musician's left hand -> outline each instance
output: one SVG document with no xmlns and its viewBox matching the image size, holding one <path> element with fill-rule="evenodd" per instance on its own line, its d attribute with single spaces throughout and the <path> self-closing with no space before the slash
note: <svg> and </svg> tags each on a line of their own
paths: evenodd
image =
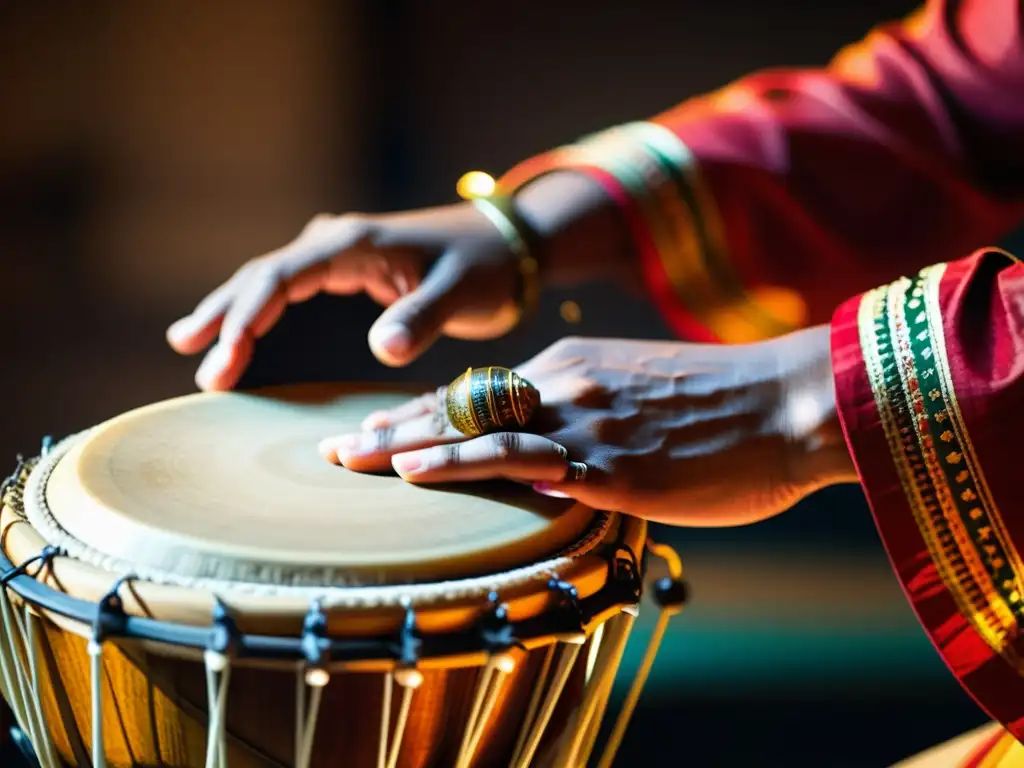
<svg viewBox="0 0 1024 768">
<path fill-rule="evenodd" d="M 539 389 L 544 403 L 525 432 L 505 432 L 467 439 L 450 427 L 437 394 L 425 395 L 390 412 L 371 414 L 360 433 L 326 438 L 319 447 L 324 457 L 357 471 L 381 471 L 391 465 L 406 481 L 423 484 L 504 478 L 533 485 L 541 493 L 567 495 L 593 507 L 680 525 L 703 526 L 736 525 L 762 520 L 787 509 L 804 496 L 825 485 L 857 480 L 835 413 L 828 327 L 818 327 L 759 344 L 728 346 L 618 340 L 563 339 L 515 370 Z M 588 467 L 583 481 L 573 481 L 569 461 L 584 462 Z"/>
</svg>

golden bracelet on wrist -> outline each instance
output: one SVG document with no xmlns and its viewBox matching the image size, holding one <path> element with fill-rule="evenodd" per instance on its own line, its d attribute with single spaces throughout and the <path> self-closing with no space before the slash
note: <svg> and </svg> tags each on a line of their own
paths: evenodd
<svg viewBox="0 0 1024 768">
<path fill-rule="evenodd" d="M 470 202 L 490 220 L 499 231 L 518 262 L 519 279 L 518 302 L 522 316 L 532 314 L 538 306 L 540 294 L 539 275 L 539 265 L 536 255 L 536 244 L 537 238 L 530 227 L 522 220 L 515 208 L 514 198 L 498 195 L 475 198 Z"/>
<path fill-rule="evenodd" d="M 517 301 L 521 316 L 532 314 L 539 304 L 540 294 L 538 250 L 539 237 L 523 219 L 516 209 L 514 193 L 500 194 L 496 192 L 494 179 L 480 172 L 471 172 L 460 179 L 458 189 L 460 196 L 468 200 L 487 217 L 500 233 L 518 262 L 519 282 Z"/>
</svg>

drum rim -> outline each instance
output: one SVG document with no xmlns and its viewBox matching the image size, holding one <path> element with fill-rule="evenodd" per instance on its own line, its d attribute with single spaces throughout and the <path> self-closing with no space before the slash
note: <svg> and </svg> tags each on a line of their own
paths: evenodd
<svg viewBox="0 0 1024 768">
<path fill-rule="evenodd" d="M 113 548 L 75 529 L 83 520 L 73 512 L 67 520 L 51 508 L 51 475 L 56 477 L 58 493 L 77 472 L 67 466 L 80 460 L 96 435 L 101 441 L 110 428 L 198 399 L 207 405 L 219 398 L 277 399 L 289 405 L 320 404 L 342 396 L 381 395 L 381 388 L 362 384 L 324 382 L 284 385 L 235 392 L 191 393 L 140 406 L 49 445 L 32 471 L 23 495 L 29 522 L 50 542 L 67 549 L 72 556 L 104 570 L 129 571 L 152 582 L 262 595 L 291 594 L 308 596 L 337 588 L 336 598 L 342 603 L 355 602 L 396 604 L 399 596 L 380 575 L 394 568 L 400 584 L 403 571 L 413 573 L 424 565 L 417 557 L 399 553 L 396 560 L 326 559 L 311 568 L 297 566 L 310 553 L 275 551 L 250 550 L 218 539 L 214 552 L 192 533 L 155 527 L 96 502 L 96 508 L 114 522 L 124 517 L 127 534 L 121 536 L 115 524 Z M 512 579 L 530 577 L 522 562 L 553 569 L 560 557 L 581 555 L 606 533 L 596 528 L 608 524 L 595 509 L 570 500 L 544 528 L 504 540 L 489 540 L 471 553 L 463 550 L 447 554 L 441 549 L 431 553 L 431 573 L 416 574 L 421 582 L 440 582 L 460 587 L 478 576 L 487 579 L 499 573 Z M 175 556 L 190 555 L 182 549 L 196 549 L 196 559 L 182 572 Z M 145 540 L 136 540 L 150 532 L 160 544 L 152 551 Z M 404 394 L 409 387 L 388 385 L 387 394 Z M 490 565 L 486 570 L 473 567 L 482 560 Z M 149 557 L 135 558 L 139 551 L 150 552 Z M 56 500 L 68 503 L 60 494 Z M 131 539 L 136 546 L 124 546 Z"/>
<path fill-rule="evenodd" d="M 612 520 L 608 513 L 592 510 L 592 518 L 583 530 L 566 544 L 535 563 L 514 568 L 415 584 L 348 585 L 282 584 L 270 582 L 183 575 L 157 567 L 131 561 L 102 551 L 66 530 L 50 508 L 46 498 L 46 486 L 52 472 L 66 455 L 90 435 L 93 430 L 86 430 L 55 443 L 37 458 L 23 485 L 22 510 L 31 526 L 44 540 L 66 552 L 78 561 L 101 570 L 133 574 L 137 579 L 156 584 L 226 593 L 273 597 L 284 596 L 323 600 L 335 607 L 398 605 L 407 598 L 416 603 L 443 601 L 450 596 L 482 594 L 494 587 L 510 586 L 533 579 L 536 575 L 562 568 L 566 563 L 585 555 L 600 543 L 611 528 Z"/>
<path fill-rule="evenodd" d="M 498 652 L 503 637 L 510 647 L 537 646 L 545 639 L 584 637 L 611 614 L 639 603 L 643 587 L 646 527 L 643 520 L 599 512 L 610 520 L 594 550 L 575 558 L 562 558 L 541 588 L 537 577 L 511 587 L 517 598 L 542 596 L 546 603 L 541 611 L 520 618 L 509 613 L 503 587 L 489 593 L 487 602 L 477 599 L 465 608 L 475 615 L 475 621 L 452 632 L 424 632 L 417 627 L 417 618 L 427 616 L 437 605 L 402 600 L 393 631 L 367 636 L 345 636 L 329 632 L 327 612 L 339 607 L 314 599 L 304 611 L 302 632 L 299 636 L 239 631 L 234 610 L 213 593 L 214 609 L 208 623 L 186 623 L 146 617 L 126 609 L 121 588 L 133 579 L 110 575 L 113 586 L 97 603 L 68 593 L 36 578 L 46 565 L 65 559 L 64 553 L 48 545 L 35 557 L 18 564 L 10 559 L 7 542 L 12 526 L 23 521 L 39 541 L 45 541 L 11 502 L 10 491 L 23 490 L 30 462 L 21 460 L 0 494 L 0 514 L 9 520 L 0 525 L 0 589 L 7 587 L 36 612 L 50 614 L 90 627 L 93 641 L 122 638 L 197 650 L 209 650 L 257 660 L 298 661 L 311 665 L 352 661 L 383 661 L 413 665 L 420 660 Z M 588 594 L 578 590 L 572 580 L 589 577 L 591 581 L 604 574 L 604 582 Z M 342 605 L 342 610 L 381 610 L 380 604 Z M 100 572 L 96 566 L 72 558 L 70 562 Z M 197 588 L 177 587 L 175 591 L 199 593 Z M 33 564 L 41 565 L 36 574 L 27 573 Z M 355 587 L 334 590 L 365 590 Z M 607 541 L 614 530 L 615 541 Z M 140 586 L 150 583 L 139 579 Z"/>
</svg>

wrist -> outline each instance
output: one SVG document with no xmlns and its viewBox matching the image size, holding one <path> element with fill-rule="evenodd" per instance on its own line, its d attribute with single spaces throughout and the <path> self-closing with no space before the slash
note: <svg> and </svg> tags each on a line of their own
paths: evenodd
<svg viewBox="0 0 1024 768">
<path fill-rule="evenodd" d="M 537 235 L 542 253 L 537 254 L 541 270 L 541 278 L 546 285 L 572 285 L 593 281 L 612 281 L 630 288 L 640 283 L 639 265 L 634 257 L 632 242 L 626 221 L 616 205 L 599 183 L 582 173 L 571 171 L 559 171 L 541 176 L 520 188 L 516 193 L 516 206 L 519 214 Z"/>
<path fill-rule="evenodd" d="M 808 493 L 830 485 L 858 482 L 858 475 L 844 435 L 837 408 L 831 355 L 829 326 L 819 326 L 790 334 L 773 342 L 780 346 L 782 407 L 781 422 L 788 440 L 790 474 L 794 481 Z"/>
</svg>

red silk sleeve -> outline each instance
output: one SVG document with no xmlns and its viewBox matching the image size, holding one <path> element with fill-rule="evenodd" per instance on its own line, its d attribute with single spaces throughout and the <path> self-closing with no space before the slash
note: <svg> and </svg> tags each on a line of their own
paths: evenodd
<svg viewBox="0 0 1024 768">
<path fill-rule="evenodd" d="M 933 0 L 906 21 L 881 26 L 862 41 L 840 52 L 825 70 L 769 71 L 751 76 L 707 97 L 687 102 L 654 120 L 672 130 L 693 153 L 724 228 L 724 254 L 746 285 L 779 284 L 796 289 L 807 304 L 807 321 L 824 322 L 843 298 L 933 262 L 955 259 L 977 248 L 998 242 L 1024 215 L 1024 33 L 1020 0 Z"/>
<path fill-rule="evenodd" d="M 845 297 L 938 260 L 948 260 L 1002 239 L 1024 216 L 1024 35 L 1020 0 L 929 0 L 923 9 L 905 21 L 881 26 L 862 41 L 840 52 L 825 69 L 768 71 L 751 75 L 710 95 L 688 101 L 649 121 L 622 126 L 520 164 L 505 177 L 506 186 L 516 187 L 538 173 L 571 167 L 596 177 L 620 204 L 632 231 L 650 295 L 672 327 L 682 336 L 710 341 L 742 342 L 765 338 L 826 320 Z"/>
<path fill-rule="evenodd" d="M 1024 268 L 1003 251 L 989 248 L 963 260 L 927 267 L 911 279 L 904 278 L 841 304 L 832 321 L 832 348 L 837 401 L 845 433 L 880 534 L 896 573 L 925 630 L 955 676 L 982 707 L 1020 740 L 1024 740 L 1024 561 L 1024 487 L 1016 445 L 1024 431 Z"/>
</svg>

